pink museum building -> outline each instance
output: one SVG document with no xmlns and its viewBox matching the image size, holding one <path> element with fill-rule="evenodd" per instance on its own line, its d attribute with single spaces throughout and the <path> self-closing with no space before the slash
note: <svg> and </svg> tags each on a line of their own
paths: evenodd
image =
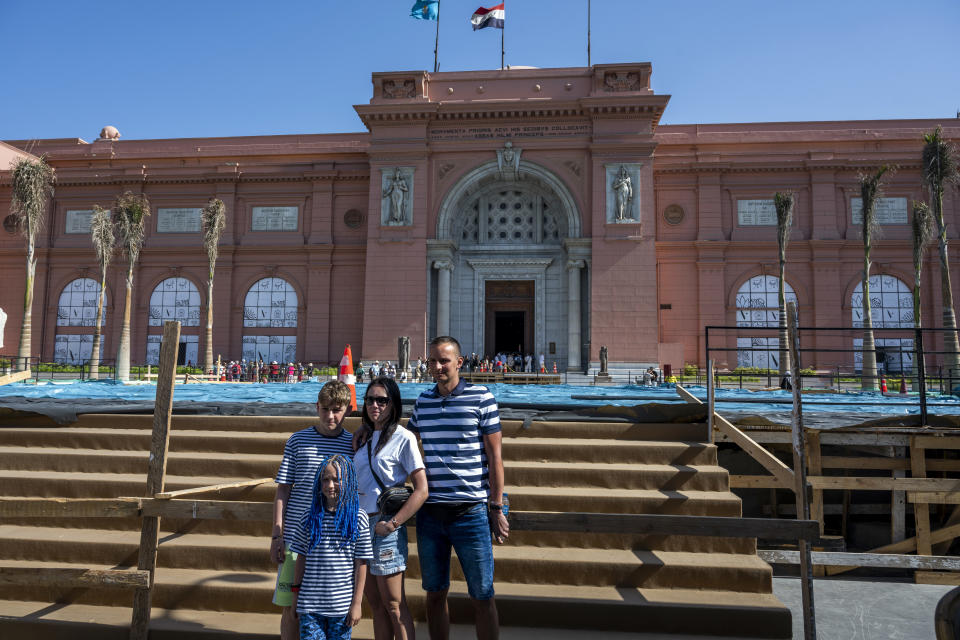
<svg viewBox="0 0 960 640">
<path fill-rule="evenodd" d="M 337 362 L 347 342 L 360 360 L 396 358 L 398 336 L 410 336 L 412 355 L 423 353 L 424 340 L 439 334 L 455 334 L 468 354 L 518 350 L 543 355 L 561 370 L 596 366 L 600 345 L 607 345 L 613 369 L 705 362 L 704 325 L 776 326 L 777 250 L 772 194 L 786 189 L 798 194 L 786 276 L 789 295 L 799 304 L 801 325 L 853 328 L 858 320 L 862 250 L 858 222 L 858 174 L 896 163 L 879 206 L 883 235 L 875 243 L 872 294 L 877 325 L 913 327 L 910 201 L 925 198 L 918 173 L 923 134 L 942 124 L 946 139 L 960 140 L 960 119 L 691 125 L 659 125 L 670 98 L 650 90 L 650 63 L 575 68 L 429 73 L 423 71 L 374 73 L 370 103 L 355 106 L 366 133 L 122 141 L 110 126 L 93 143 L 77 138 L 9 142 L 0 149 L 0 212 L 10 206 L 10 157 L 45 154 L 59 177 L 39 243 L 32 345 L 43 360 L 80 361 L 90 356 L 99 274 L 88 231 L 93 204 L 108 206 L 123 191 L 144 192 L 153 206 L 136 275 L 132 322 L 133 362 L 155 362 L 164 319 L 182 321 L 183 359 L 196 362 L 202 350 L 207 264 L 201 241 L 199 211 L 214 195 L 226 204 L 228 221 L 221 243 L 214 290 L 214 351 L 225 359 L 254 358 L 321 363 Z M 0 306 L 7 315 L 1 353 L 17 353 L 24 289 L 24 242 L 8 222 L 0 233 Z M 112 360 L 118 347 L 125 264 L 117 258 L 107 280 L 103 356 Z M 934 250 L 924 271 L 923 308 L 926 326 L 940 322 L 939 270 Z M 745 349 L 726 358 L 726 365 L 768 366 L 771 352 Z M 950 237 L 958 237 L 960 198 L 952 185 L 944 202 Z M 817 348 L 850 347 L 851 335 L 814 338 Z M 852 354 L 824 354 L 809 366 L 827 366 L 853 359 Z M 744 332 L 733 347 L 765 344 Z"/>
</svg>

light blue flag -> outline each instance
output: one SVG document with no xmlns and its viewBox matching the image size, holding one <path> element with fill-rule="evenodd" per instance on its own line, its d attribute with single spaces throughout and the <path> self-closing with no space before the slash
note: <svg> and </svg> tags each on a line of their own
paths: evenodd
<svg viewBox="0 0 960 640">
<path fill-rule="evenodd" d="M 410 16 L 415 19 L 424 20 L 438 20 L 439 0 L 417 0 L 411 9 Z"/>
</svg>

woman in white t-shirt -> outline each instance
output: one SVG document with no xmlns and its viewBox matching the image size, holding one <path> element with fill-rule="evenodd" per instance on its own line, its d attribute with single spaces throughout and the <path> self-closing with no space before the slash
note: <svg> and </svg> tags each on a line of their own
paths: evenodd
<svg viewBox="0 0 960 640">
<path fill-rule="evenodd" d="M 365 395 L 362 412 L 363 434 L 354 440 L 359 446 L 354 456 L 359 495 L 359 506 L 370 516 L 373 551 L 373 559 L 368 565 L 369 576 L 364 593 L 374 613 L 374 632 L 376 640 L 396 639 L 402 640 L 415 638 L 413 621 L 406 602 L 403 588 L 407 557 L 407 531 L 404 523 L 415 515 L 428 496 L 427 481 L 423 462 L 415 435 L 400 425 L 402 402 L 397 382 L 387 377 L 378 377 L 370 382 Z M 378 514 L 377 500 L 381 493 L 381 486 L 388 488 L 403 484 L 409 476 L 415 490 L 396 514 Z"/>
</svg>

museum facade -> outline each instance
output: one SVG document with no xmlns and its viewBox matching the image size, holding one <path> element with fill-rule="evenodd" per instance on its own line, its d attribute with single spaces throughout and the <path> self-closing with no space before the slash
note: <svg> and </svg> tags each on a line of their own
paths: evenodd
<svg viewBox="0 0 960 640">
<path fill-rule="evenodd" d="M 110 126 L 93 143 L 78 139 L 8 141 L 7 155 L 44 154 L 57 172 L 57 186 L 40 239 L 33 318 L 33 351 L 44 360 L 84 361 L 90 353 L 100 275 L 88 231 L 93 205 L 108 206 L 122 192 L 144 193 L 152 204 L 144 248 L 135 271 L 132 328 L 133 362 L 155 362 L 164 320 L 181 320 L 181 358 L 195 362 L 203 351 L 207 260 L 201 241 L 200 210 L 213 196 L 225 202 L 227 214 L 214 283 L 214 351 L 223 357 L 323 363 L 337 362 L 347 342 L 358 359 L 396 359 L 398 336 L 410 336 L 414 358 L 434 334 L 457 335 L 466 353 L 541 353 L 561 370 L 595 367 L 600 345 L 607 346 L 613 369 L 704 362 L 705 325 L 777 326 L 777 250 L 773 192 L 790 190 L 797 195 L 786 276 L 788 294 L 798 305 L 802 326 L 857 327 L 862 259 L 857 175 L 895 163 L 879 207 L 883 235 L 874 244 L 874 324 L 909 328 L 913 324 L 910 202 L 925 198 L 919 175 L 922 134 L 941 124 L 946 139 L 960 140 L 960 119 L 688 125 L 659 125 L 670 98 L 651 91 L 649 62 L 576 68 L 430 73 L 420 71 L 373 73 L 371 102 L 355 107 L 366 133 L 122 141 Z M 1 352 L 16 353 L 24 294 L 24 242 L 8 219 L 0 236 L 0 307 L 8 314 Z M 106 286 L 103 357 L 113 359 L 119 342 L 126 266 L 119 257 L 111 267 Z M 764 351 L 769 337 L 732 335 L 726 366 L 771 366 L 775 350 Z M 940 319 L 939 267 L 934 250 L 927 258 L 922 289 L 924 318 Z M 944 198 L 950 238 L 960 229 L 960 199 L 954 184 Z M 0 170 L 0 211 L 10 211 L 10 172 Z M 838 347 L 850 337 L 817 336 L 817 348 Z M 842 357 L 826 355 L 811 365 L 832 366 Z"/>
</svg>

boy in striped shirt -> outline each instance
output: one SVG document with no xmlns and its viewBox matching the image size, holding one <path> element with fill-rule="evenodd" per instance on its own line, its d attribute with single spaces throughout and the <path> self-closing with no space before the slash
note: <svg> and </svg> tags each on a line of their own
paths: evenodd
<svg viewBox="0 0 960 640">
<path fill-rule="evenodd" d="M 297 640 L 299 636 L 298 623 L 294 615 L 292 587 L 297 556 L 289 547 L 300 520 L 310 510 L 317 472 L 322 461 L 334 454 L 353 455 L 352 436 L 341 427 L 351 398 L 349 386 L 339 381 L 330 381 L 324 385 L 319 393 L 317 403 L 318 423 L 293 434 L 285 444 L 283 458 L 276 477 L 277 489 L 274 504 L 274 521 L 270 553 L 271 558 L 279 565 L 277 582 L 273 603 L 282 607 L 281 626 L 281 640 Z"/>
<path fill-rule="evenodd" d="M 510 532 L 502 508 L 504 474 L 501 450 L 501 430 L 496 400 L 486 387 L 469 384 L 458 376 L 463 363 L 459 342 L 449 336 L 440 336 L 431 341 L 428 369 L 438 384 L 433 388 L 422 393 L 417 400 L 407 428 L 419 434 L 423 449 L 429 492 L 429 497 L 418 513 L 416 529 L 423 588 L 427 597 L 427 616 L 430 635 L 434 640 L 449 638 L 449 616 L 447 600 L 450 578 L 450 548 L 457 553 L 474 607 L 477 636 L 482 640 L 497 638 L 499 631 L 498 616 L 494 599 L 492 538 L 501 544 Z"/>
</svg>

